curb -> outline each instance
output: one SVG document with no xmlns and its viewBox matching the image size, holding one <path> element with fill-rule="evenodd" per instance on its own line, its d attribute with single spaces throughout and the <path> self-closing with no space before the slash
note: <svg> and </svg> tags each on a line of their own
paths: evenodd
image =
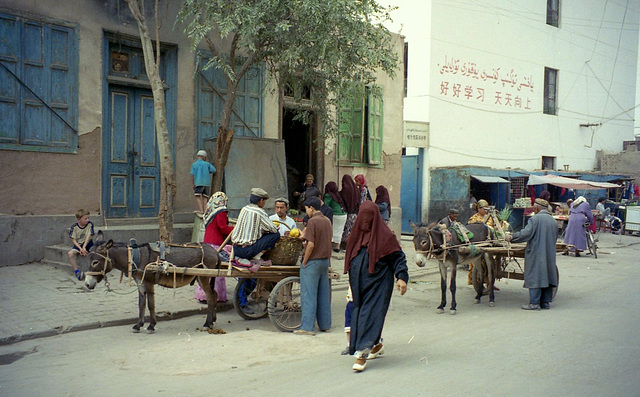
<svg viewBox="0 0 640 397">
<path fill-rule="evenodd" d="M 60 335 L 70 333 L 95 329 L 126 325 L 131 325 L 137 323 L 138 317 L 132 317 L 105 321 L 100 321 L 82 324 L 67 326 L 60 326 L 47 330 L 9 336 L 0 338 L 0 346 L 8 345 L 24 341 Z M 182 318 L 205 313 L 207 308 L 202 307 L 197 309 L 192 309 L 174 312 L 161 311 L 156 313 L 157 322 Z M 216 312 L 222 312 L 234 309 L 233 303 L 226 302 L 217 304 Z"/>
</svg>

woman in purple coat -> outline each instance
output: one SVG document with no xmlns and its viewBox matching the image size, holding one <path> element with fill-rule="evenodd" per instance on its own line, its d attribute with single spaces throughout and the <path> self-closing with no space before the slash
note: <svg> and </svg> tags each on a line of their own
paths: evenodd
<svg viewBox="0 0 640 397">
<path fill-rule="evenodd" d="M 586 235 L 584 225 L 586 223 L 592 223 L 594 220 L 593 216 L 591 212 L 590 206 L 584 197 L 580 196 L 572 203 L 572 207 L 570 209 L 570 214 L 565 236 L 565 243 L 574 246 L 575 254 L 576 258 L 580 256 L 580 252 L 587 249 Z"/>
</svg>

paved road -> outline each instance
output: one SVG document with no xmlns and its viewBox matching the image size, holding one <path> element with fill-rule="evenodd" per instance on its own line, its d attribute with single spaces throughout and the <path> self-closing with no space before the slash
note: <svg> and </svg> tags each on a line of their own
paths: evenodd
<svg viewBox="0 0 640 397">
<path fill-rule="evenodd" d="M 418 273 L 416 266 L 410 265 L 412 281 L 404 297 L 395 293 L 384 329 L 386 355 L 369 363 L 363 374 L 352 373 L 353 358 L 338 354 L 346 344 L 342 327 L 345 291 L 333 293 L 333 331 L 310 337 L 276 331 L 268 319 L 243 321 L 232 310 L 220 314 L 218 324 L 227 334 L 214 336 L 197 331 L 204 317 L 197 315 L 159 323 L 155 335 L 129 333 L 131 324 L 24 341 L 0 347 L 0 392 L 1 396 L 162 394 L 166 395 L 321 396 L 346 395 L 358 391 L 367 396 L 489 396 L 530 396 L 551 395 L 574 396 L 632 396 L 640 389 L 640 311 L 635 307 L 640 298 L 637 282 L 640 276 L 639 237 L 604 235 L 599 259 L 558 256 L 560 288 L 550 311 L 529 312 L 518 309 L 529 297 L 520 280 L 500 281 L 495 307 L 473 304 L 473 288 L 464 285 L 466 272 L 458 272 L 458 315 L 434 314 L 440 297 L 438 276 L 434 273 Z M 24 309 L 7 317 L 38 325 L 29 307 L 46 306 L 38 315 L 49 317 L 64 311 L 58 306 L 65 305 L 69 310 L 51 324 L 90 324 L 100 318 L 134 317 L 135 298 L 105 295 L 101 290 L 88 294 L 79 293 L 65 281 L 66 274 L 48 282 L 54 287 L 21 292 L 22 302 L 7 296 L 7 276 L 12 269 L 0 269 L 3 315 L 12 304 Z M 171 290 L 162 291 L 162 307 L 182 309 L 191 303 L 191 291 L 175 301 Z M 42 284 L 19 280 L 21 286 Z M 93 312 L 89 302 L 98 308 Z"/>
</svg>

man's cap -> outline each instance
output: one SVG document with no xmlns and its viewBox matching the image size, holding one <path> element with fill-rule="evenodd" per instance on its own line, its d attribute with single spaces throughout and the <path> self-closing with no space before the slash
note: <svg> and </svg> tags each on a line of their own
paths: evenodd
<svg viewBox="0 0 640 397">
<path fill-rule="evenodd" d="M 487 201 L 483 199 L 482 199 L 478 201 L 477 204 L 479 208 L 485 208 L 489 207 L 489 205 Z"/>
<path fill-rule="evenodd" d="M 548 201 L 540 198 L 536 198 L 534 202 L 536 204 L 541 206 L 545 208 L 547 208 L 549 204 Z"/>
<path fill-rule="evenodd" d="M 313 181 L 314 179 L 314 178 L 313 174 L 307 174 L 305 178 L 305 180 L 309 180 Z"/>
<path fill-rule="evenodd" d="M 265 199 L 269 199 L 269 196 L 267 192 L 261 188 L 252 188 L 251 190 L 251 194 L 258 197 Z"/>
<path fill-rule="evenodd" d="M 322 205 L 318 197 L 309 197 L 304 201 L 303 205 L 307 207 L 312 207 L 316 210 L 320 210 L 320 209 Z"/>
<path fill-rule="evenodd" d="M 207 157 L 207 152 L 204 150 L 199 150 L 196 155 L 196 156 Z"/>
<path fill-rule="evenodd" d="M 457 214 L 460 212 L 457 209 L 453 208 L 449 210 L 449 214 Z"/>
<path fill-rule="evenodd" d="M 289 206 L 289 200 L 283 197 L 279 197 L 275 199 L 275 202 L 281 202 L 285 203 L 288 208 Z"/>
</svg>

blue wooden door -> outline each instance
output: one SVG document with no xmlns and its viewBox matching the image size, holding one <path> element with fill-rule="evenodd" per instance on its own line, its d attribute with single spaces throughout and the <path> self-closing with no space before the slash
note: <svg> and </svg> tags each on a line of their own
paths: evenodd
<svg viewBox="0 0 640 397">
<path fill-rule="evenodd" d="M 109 91 L 109 116 L 103 131 L 103 205 L 107 217 L 149 217 L 157 215 L 159 194 L 159 160 L 155 133 L 153 96 L 149 90 L 110 86 Z"/>
<path fill-rule="evenodd" d="M 401 232 L 404 234 L 414 234 L 409 222 L 417 223 L 421 223 L 421 203 L 422 199 L 421 194 L 421 182 L 420 161 L 421 157 L 419 156 L 402 156 L 402 163 L 401 199 L 402 217 L 402 227 Z"/>
</svg>

